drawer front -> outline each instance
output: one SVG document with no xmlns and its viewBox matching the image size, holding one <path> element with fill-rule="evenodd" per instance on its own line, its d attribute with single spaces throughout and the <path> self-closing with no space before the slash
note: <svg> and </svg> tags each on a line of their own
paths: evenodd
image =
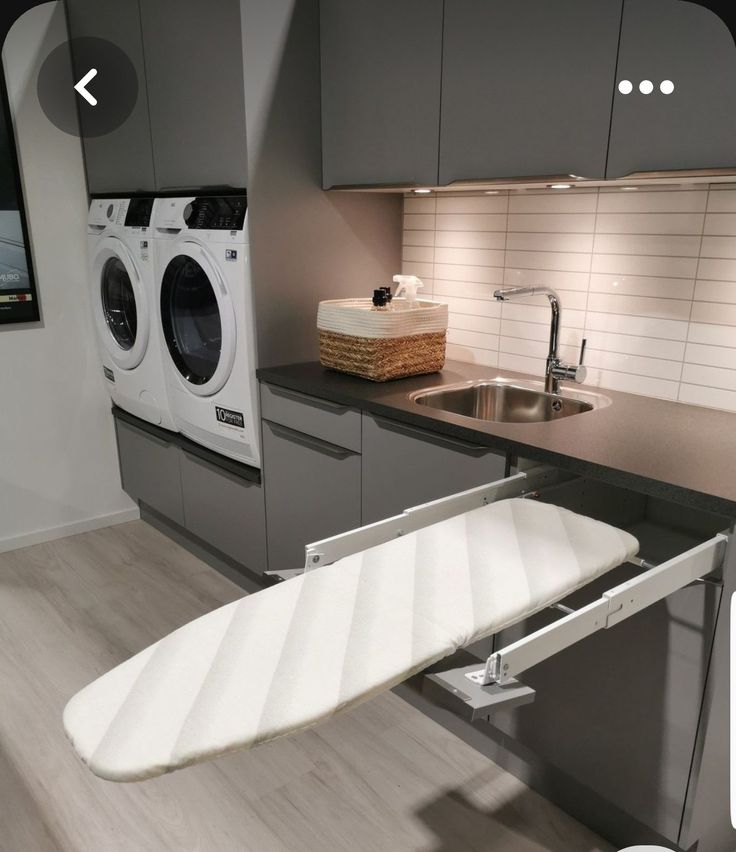
<svg viewBox="0 0 736 852">
<path fill-rule="evenodd" d="M 319 438 L 324 441 L 357 452 L 361 452 L 361 416 L 359 411 L 345 406 L 272 385 L 261 384 L 261 412 L 264 419 L 290 428 L 299 432 Z"/>
<path fill-rule="evenodd" d="M 181 457 L 181 474 L 185 522 L 188 530 L 205 542 L 254 572 L 263 573 L 266 569 L 265 506 L 263 488 L 259 483 L 249 481 L 193 455 L 183 451 Z"/>
<path fill-rule="evenodd" d="M 309 543 L 359 527 L 361 522 L 361 470 L 360 455 L 276 424 L 263 421 L 263 438 L 269 570 L 276 571 L 302 568 L 304 564 L 304 548 Z"/>
<path fill-rule="evenodd" d="M 136 501 L 141 501 L 167 518 L 181 525 L 184 523 L 180 473 L 180 451 L 176 445 L 116 419 L 116 430 L 123 489 Z"/>
<path fill-rule="evenodd" d="M 506 469 L 506 456 L 496 451 L 381 418 L 363 415 L 363 444 L 362 467 L 363 493 L 362 518 L 364 525 L 398 514 L 408 508 L 502 478 Z"/>
</svg>

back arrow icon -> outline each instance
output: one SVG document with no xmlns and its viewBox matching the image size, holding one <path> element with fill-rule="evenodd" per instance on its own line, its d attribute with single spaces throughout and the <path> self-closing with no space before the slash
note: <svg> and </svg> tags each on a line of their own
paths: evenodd
<svg viewBox="0 0 736 852">
<path fill-rule="evenodd" d="M 91 68 L 74 86 L 74 88 L 90 105 L 95 106 L 98 101 L 85 87 L 97 74 L 97 69 Z"/>
</svg>

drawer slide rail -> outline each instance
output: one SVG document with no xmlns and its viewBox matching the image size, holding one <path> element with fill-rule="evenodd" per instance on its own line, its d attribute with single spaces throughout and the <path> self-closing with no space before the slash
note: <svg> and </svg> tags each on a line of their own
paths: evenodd
<svg viewBox="0 0 736 852">
<path fill-rule="evenodd" d="M 719 569 L 722 564 L 728 540 L 727 534 L 720 534 L 607 591 L 597 600 L 573 612 L 490 655 L 483 669 L 463 672 L 467 679 L 481 686 L 509 684 L 525 671 L 600 630 L 608 629 Z M 634 560 L 636 564 L 642 565 L 643 560 Z"/>
<path fill-rule="evenodd" d="M 514 497 L 529 496 L 544 487 L 574 478 L 570 475 L 547 466 L 539 466 L 527 471 L 523 471 L 499 480 L 404 510 L 401 514 L 307 545 L 305 549 L 305 567 L 265 573 L 279 580 L 285 580 L 334 562 L 345 557 L 379 545 L 406 534 L 497 501 Z"/>
</svg>

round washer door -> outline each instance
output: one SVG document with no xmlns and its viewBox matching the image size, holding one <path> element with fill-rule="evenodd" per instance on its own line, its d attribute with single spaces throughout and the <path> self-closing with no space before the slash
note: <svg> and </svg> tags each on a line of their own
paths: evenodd
<svg viewBox="0 0 736 852">
<path fill-rule="evenodd" d="M 121 369 L 130 370 L 138 366 L 144 357 L 148 342 L 150 324 L 148 305 L 139 273 L 131 254 L 122 241 L 114 237 L 107 237 L 100 242 L 92 263 L 93 303 L 95 319 L 99 335 L 115 364 Z"/>
<path fill-rule="evenodd" d="M 230 376 L 236 349 L 236 326 L 233 305 L 223 276 L 204 248 L 195 242 L 183 241 L 176 244 L 162 276 L 160 301 L 163 336 L 171 358 L 188 390 L 199 396 L 208 396 L 220 390 Z"/>
</svg>

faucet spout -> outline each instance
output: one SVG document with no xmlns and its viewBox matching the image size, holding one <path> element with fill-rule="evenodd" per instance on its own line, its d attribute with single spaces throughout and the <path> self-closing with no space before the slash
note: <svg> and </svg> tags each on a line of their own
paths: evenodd
<svg viewBox="0 0 736 852">
<path fill-rule="evenodd" d="M 561 314 L 561 304 L 558 294 L 551 288 L 544 286 L 528 286 L 501 289 L 496 290 L 493 295 L 497 301 L 507 301 L 537 295 L 546 295 L 549 300 L 551 309 L 551 316 L 549 346 L 545 372 L 545 389 L 547 393 L 558 394 L 561 378 L 570 378 L 578 382 L 584 382 L 586 373 L 582 363 L 582 357 L 585 345 L 585 340 L 581 352 L 581 364 L 576 367 L 569 367 L 562 364 L 558 356 L 559 334 Z"/>
<path fill-rule="evenodd" d="M 501 301 L 509 301 L 514 299 L 543 294 L 551 298 L 553 297 L 559 301 L 559 299 L 555 291 L 550 288 L 542 286 L 528 286 L 524 287 L 515 287 L 496 290 L 493 295 L 496 300 Z"/>
</svg>

